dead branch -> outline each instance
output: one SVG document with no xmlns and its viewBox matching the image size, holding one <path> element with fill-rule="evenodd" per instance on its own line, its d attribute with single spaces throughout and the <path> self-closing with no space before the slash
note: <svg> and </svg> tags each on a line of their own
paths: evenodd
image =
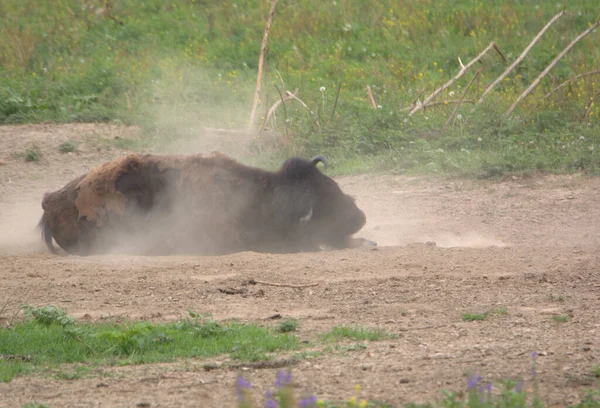
<svg viewBox="0 0 600 408">
<path fill-rule="evenodd" d="M 588 104 L 586 106 L 584 113 L 581 118 L 581 121 L 585 120 L 587 116 L 588 118 L 590 113 L 594 105 L 595 100 L 600 96 L 600 91 L 598 91 L 590 100 Z"/>
<path fill-rule="evenodd" d="M 600 18 L 595 23 L 577 37 L 562 51 L 555 58 L 544 70 L 532 83 L 517 99 L 505 114 L 506 117 L 509 117 L 520 102 L 528 96 L 534 88 L 538 85 L 541 80 L 566 54 L 574 45 L 596 28 L 600 25 Z"/>
<path fill-rule="evenodd" d="M 493 48 L 497 51 L 500 56 L 506 61 L 506 59 L 495 42 L 491 42 L 482 52 L 466 65 L 461 64 L 461 69 L 457 75 L 441 87 L 436 90 L 430 95 L 428 96 L 422 104 L 416 106 L 409 112 L 409 116 L 411 116 L 422 109 L 430 102 L 439 94 L 444 90 L 448 88 L 464 75 L 469 68 L 477 62 L 489 51 Z"/>
<path fill-rule="evenodd" d="M 278 0 L 272 0 L 270 12 L 266 24 L 260 52 L 259 59 L 257 78 L 257 83 L 255 93 L 254 101 L 251 113 L 249 126 L 252 127 L 253 125 L 258 103 L 261 87 L 262 74 L 264 62 L 265 53 L 267 45 L 267 41 L 270 28 L 275 12 L 275 7 Z"/>
<path fill-rule="evenodd" d="M 319 284 L 318 282 L 316 283 L 298 285 L 290 284 L 284 284 L 267 282 L 263 281 L 259 281 L 252 279 L 247 282 L 250 284 L 260 284 L 270 286 L 281 287 L 300 288 L 304 288 L 318 286 Z"/>
<path fill-rule="evenodd" d="M 334 115 L 337 105 L 340 92 L 342 84 L 342 82 L 340 82 L 337 90 L 336 97 L 332 111 L 330 119 L 331 122 L 333 119 Z"/>
<path fill-rule="evenodd" d="M 316 124 L 319 126 L 318 119 L 317 115 L 300 99 L 295 95 L 288 91 L 286 91 L 286 93 L 290 98 L 295 100 L 299 102 L 305 109 L 315 117 Z"/>
<path fill-rule="evenodd" d="M 286 93 L 283 97 L 283 102 L 281 99 L 277 100 L 269 110 L 263 123 L 260 129 L 260 131 L 264 130 L 264 129 L 269 118 L 273 115 L 275 111 L 282 103 L 291 99 L 293 99 Z M 292 95 L 297 95 L 299 88 L 296 88 Z"/>
<path fill-rule="evenodd" d="M 279 88 L 275 83 L 275 86 L 279 94 L 281 102 L 282 102 L 284 113 L 284 125 L 286 137 L 287 138 L 289 139 L 288 129 L 288 125 L 287 112 L 285 104 L 284 97 Z"/>
<path fill-rule="evenodd" d="M 482 69 L 478 69 L 475 74 L 471 80 L 468 84 L 460 99 L 456 105 L 455 108 L 452 113 L 448 118 L 444 126 L 444 129 L 446 129 L 451 121 L 453 120 L 465 97 L 469 91 L 471 86 L 475 80 L 480 74 Z"/>
<path fill-rule="evenodd" d="M 377 106 L 371 91 L 371 89 L 369 85 L 367 85 L 366 88 L 369 99 L 373 107 L 373 108 L 377 108 Z"/>
<path fill-rule="evenodd" d="M 548 98 L 549 96 L 568 84 L 581 78 L 586 77 L 592 75 L 600 74 L 600 69 L 599 69 L 575 76 L 565 81 L 553 89 L 553 90 L 546 94 L 544 98 Z"/>
<path fill-rule="evenodd" d="M 564 9 L 552 18 L 543 28 L 536 36 L 532 41 L 524 50 L 520 55 L 500 76 L 487 87 L 474 107 L 473 106 L 472 112 L 476 109 L 479 104 L 481 104 L 486 95 L 512 71 L 526 56 L 533 47 L 540 39 L 543 35 L 555 21 L 556 21 L 566 13 Z"/>
<path fill-rule="evenodd" d="M 440 105 L 447 105 L 457 103 L 461 101 L 459 100 L 444 100 L 442 101 L 438 101 L 429 103 L 424 109 Z M 462 103 L 467 103 L 474 104 L 476 100 L 469 99 L 467 99 L 462 101 Z M 409 110 L 414 106 L 412 105 L 407 106 L 409 107 L 402 108 L 403 111 Z"/>
</svg>

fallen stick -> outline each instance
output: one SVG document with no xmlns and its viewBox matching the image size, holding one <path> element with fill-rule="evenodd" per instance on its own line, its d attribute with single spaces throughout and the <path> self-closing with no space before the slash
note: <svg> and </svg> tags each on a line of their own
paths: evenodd
<svg viewBox="0 0 600 408">
<path fill-rule="evenodd" d="M 543 35 L 555 21 L 556 21 L 566 13 L 564 9 L 551 19 L 543 28 L 515 61 L 494 81 L 487 87 L 482 95 L 478 101 L 473 108 L 471 112 L 475 111 L 478 105 L 481 104 L 486 95 L 512 71 L 526 56 L 533 47 L 540 39 Z"/>
<path fill-rule="evenodd" d="M 451 121 L 452 121 L 461 105 L 465 97 L 469 91 L 471 86 L 475 80 L 480 74 L 482 69 L 478 69 L 475 74 L 471 80 L 468 84 L 460 99 L 456 105 L 455 108 L 452 113 L 448 118 L 444 126 L 444 129 L 446 129 Z M 453 124 L 454 126 L 454 121 Z"/>
<path fill-rule="evenodd" d="M 295 100 L 299 102 L 303 107 L 315 117 L 315 121 L 318 126 L 319 126 L 318 119 L 317 115 L 300 99 L 295 95 L 290 92 L 291 91 L 286 91 L 286 93 L 290 98 Z"/>
<path fill-rule="evenodd" d="M 264 130 L 265 127 L 268 120 L 274 113 L 277 108 L 283 103 L 281 99 L 278 99 L 269 110 L 265 119 L 260 129 L 260 131 Z M 287 93 L 283 96 L 283 100 L 286 101 L 292 99 Z M 294 92 L 291 94 L 295 95 L 298 93 L 299 89 L 300 88 L 296 88 Z"/>
<path fill-rule="evenodd" d="M 544 98 L 548 98 L 549 96 L 568 84 L 581 78 L 586 77 L 592 75 L 600 74 L 600 69 L 599 69 L 575 76 L 565 81 L 553 89 L 553 90 L 546 94 Z"/>
<path fill-rule="evenodd" d="M 484 50 L 471 61 L 467 65 L 463 65 L 459 58 L 461 69 L 457 75 L 441 87 L 428 96 L 422 104 L 416 106 L 409 112 L 409 116 L 411 116 L 422 109 L 441 92 L 449 87 L 464 75 L 469 68 L 478 61 L 489 51 L 494 48 L 506 63 L 506 59 L 495 42 L 491 42 Z"/>
<path fill-rule="evenodd" d="M 374 108 L 376 109 L 377 107 L 376 103 L 372 94 L 371 89 L 369 85 L 367 85 L 366 88 L 369 99 L 373 107 Z"/>
<path fill-rule="evenodd" d="M 269 14 L 265 28 L 263 39 L 261 44 L 261 48 L 259 58 L 258 70 L 257 77 L 257 82 L 252 110 L 251 113 L 249 126 L 252 127 L 253 125 L 260 94 L 261 86 L 262 74 L 264 62 L 265 52 L 267 45 L 267 41 L 270 28 L 275 12 L 275 7 L 278 0 L 272 0 L 270 13 Z"/>
<path fill-rule="evenodd" d="M 290 284 L 284 284 L 267 282 L 263 281 L 259 281 L 252 279 L 247 282 L 250 284 L 261 284 L 269 286 L 281 287 L 300 288 L 304 288 L 318 286 L 319 284 L 318 282 L 316 283 L 298 285 Z"/>
<path fill-rule="evenodd" d="M 284 125 L 286 137 L 287 138 L 289 139 L 288 128 L 287 111 L 286 109 L 284 97 L 279 88 L 276 84 L 274 84 L 279 94 L 281 102 L 282 102 L 284 113 Z"/>
<path fill-rule="evenodd" d="M 596 99 L 600 96 L 600 91 L 598 91 L 590 100 L 588 104 L 585 109 L 584 113 L 581 118 L 581 121 L 585 120 L 586 116 L 587 118 L 589 114 L 594 106 L 594 103 Z"/>
<path fill-rule="evenodd" d="M 520 102 L 528 96 L 534 88 L 538 85 L 541 80 L 566 54 L 574 45 L 596 28 L 600 25 L 600 18 L 598 21 L 583 32 L 577 37 L 562 51 L 555 58 L 544 70 L 532 83 L 517 99 L 505 114 L 506 117 L 509 117 Z"/>
<path fill-rule="evenodd" d="M 451 104 L 458 103 L 461 101 L 459 100 L 445 100 L 441 101 L 438 101 L 429 103 L 424 109 L 440 105 L 447 105 Z M 473 104 L 477 101 L 471 99 L 467 99 L 462 101 L 462 103 L 468 103 Z M 408 105 L 410 106 L 400 109 L 404 111 L 411 109 L 413 105 Z"/>
</svg>

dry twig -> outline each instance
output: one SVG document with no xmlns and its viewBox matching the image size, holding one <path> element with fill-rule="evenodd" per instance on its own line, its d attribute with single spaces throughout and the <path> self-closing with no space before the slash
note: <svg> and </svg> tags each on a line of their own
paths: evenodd
<svg viewBox="0 0 600 408">
<path fill-rule="evenodd" d="M 482 52 L 466 65 L 463 65 L 459 57 L 459 61 L 461 65 L 461 69 L 457 75 L 441 87 L 436 90 L 430 95 L 425 99 L 423 103 L 415 107 L 409 112 L 409 116 L 411 116 L 422 109 L 430 102 L 439 94 L 444 90 L 449 87 L 464 75 L 469 68 L 477 62 L 489 51 L 494 48 L 506 63 L 506 59 L 499 48 L 495 42 L 491 42 Z"/>
<path fill-rule="evenodd" d="M 581 78 L 586 77 L 592 75 L 600 74 L 600 69 L 599 69 L 575 76 L 565 81 L 553 89 L 553 90 L 546 94 L 544 98 L 548 98 L 549 96 L 568 84 Z"/>
<path fill-rule="evenodd" d="M 270 13 L 269 14 L 265 28 L 263 39 L 261 44 L 261 48 L 259 58 L 258 70 L 257 79 L 257 83 L 255 93 L 254 101 L 251 113 L 249 126 L 252 127 L 253 125 L 260 94 L 261 86 L 262 74 L 266 49 L 267 45 L 267 41 L 270 28 L 275 12 L 275 7 L 278 0 L 272 0 Z"/>
<path fill-rule="evenodd" d="M 318 286 L 319 284 L 318 282 L 316 283 L 298 285 L 290 284 L 284 284 L 267 282 L 263 281 L 259 281 L 252 279 L 247 283 L 252 284 L 261 284 L 269 286 L 281 287 L 300 288 L 304 288 Z"/>
<path fill-rule="evenodd" d="M 282 102 L 284 113 L 284 126 L 285 130 L 286 138 L 289 138 L 288 130 L 288 126 L 287 111 L 286 109 L 284 97 L 279 88 L 275 83 L 275 86 L 279 94 L 281 102 Z"/>
<path fill-rule="evenodd" d="M 268 120 L 274 113 L 277 108 L 285 101 L 292 99 L 292 97 L 291 97 L 286 93 L 283 97 L 283 101 L 280 99 L 277 100 L 269 110 L 264 121 L 262 127 L 261 125 L 260 131 L 264 130 L 265 127 Z M 292 95 L 297 95 L 299 88 L 296 88 Z"/>
<path fill-rule="evenodd" d="M 541 80 L 564 56 L 574 45 L 596 28 L 600 25 L 600 18 L 598 21 L 583 32 L 577 37 L 562 51 L 555 58 L 544 70 L 532 83 L 517 99 L 505 114 L 506 117 L 509 117 L 520 102 L 529 95 L 534 88 L 538 85 Z"/>
<path fill-rule="evenodd" d="M 478 69 L 475 74 L 471 80 L 466 87 L 466 88 L 452 113 L 448 118 L 444 126 L 444 129 L 446 129 L 451 121 L 453 120 L 465 97 L 469 91 L 471 86 L 475 80 L 480 74 L 482 69 Z"/>
<path fill-rule="evenodd" d="M 481 104 L 485 96 L 513 70 L 525 57 L 533 47 L 540 39 L 552 24 L 565 14 L 566 11 L 564 9 L 551 19 L 543 28 L 515 61 L 494 81 L 487 87 L 476 104 L 472 111 L 473 112 L 479 104 Z"/>
<path fill-rule="evenodd" d="M 377 108 L 377 106 L 371 91 L 371 89 L 369 85 L 367 85 L 366 88 L 369 99 L 373 107 L 373 108 Z"/>
<path fill-rule="evenodd" d="M 295 95 L 288 91 L 286 91 L 286 93 L 290 98 L 295 100 L 299 102 L 305 109 L 315 117 L 315 121 L 317 125 L 318 126 L 319 126 L 318 119 L 317 115 L 300 99 Z"/>
</svg>

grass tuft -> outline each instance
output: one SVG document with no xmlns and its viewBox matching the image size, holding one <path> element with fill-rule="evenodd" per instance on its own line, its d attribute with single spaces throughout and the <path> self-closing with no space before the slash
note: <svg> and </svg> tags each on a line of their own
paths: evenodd
<svg viewBox="0 0 600 408">
<path fill-rule="evenodd" d="M 382 329 L 376 328 L 376 329 L 356 327 L 340 326 L 336 326 L 322 336 L 324 340 L 331 340 L 336 341 L 342 339 L 350 339 L 362 341 L 374 341 L 395 339 L 399 336 L 387 332 Z"/>
<path fill-rule="evenodd" d="M 502 316 L 507 314 L 507 309 L 504 307 L 500 307 L 498 308 L 492 309 L 483 313 L 473 313 L 467 312 L 462 314 L 462 320 L 467 322 L 476 321 L 481 321 L 486 319 L 491 316 L 498 315 Z"/>
<path fill-rule="evenodd" d="M 78 147 L 76 142 L 68 141 L 67 141 L 63 143 L 58 147 L 59 152 L 64 153 L 69 153 L 77 151 L 77 147 Z"/>
</svg>

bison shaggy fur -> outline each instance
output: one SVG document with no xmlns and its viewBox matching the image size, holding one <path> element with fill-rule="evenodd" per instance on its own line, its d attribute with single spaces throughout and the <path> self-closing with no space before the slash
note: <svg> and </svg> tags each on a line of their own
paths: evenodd
<svg viewBox="0 0 600 408">
<path fill-rule="evenodd" d="M 213 255 L 244 251 L 285 253 L 320 250 L 324 247 L 338 249 L 376 244 L 372 241 L 351 237 L 367 223 L 365 213 L 357 207 L 354 198 L 342 192 L 338 184 L 319 170 L 317 163 L 326 161 L 320 155 L 311 160 L 294 157 L 285 161 L 279 170 L 274 172 L 244 165 L 222 154 L 216 152 L 209 155 L 166 155 L 132 154 L 108 162 L 73 180 L 57 191 L 46 193 L 42 201 L 43 214 L 39 224 L 44 239 L 51 252 L 56 253 L 52 239 L 66 252 L 83 256 L 111 252 L 154 255 L 179 253 Z"/>
</svg>

